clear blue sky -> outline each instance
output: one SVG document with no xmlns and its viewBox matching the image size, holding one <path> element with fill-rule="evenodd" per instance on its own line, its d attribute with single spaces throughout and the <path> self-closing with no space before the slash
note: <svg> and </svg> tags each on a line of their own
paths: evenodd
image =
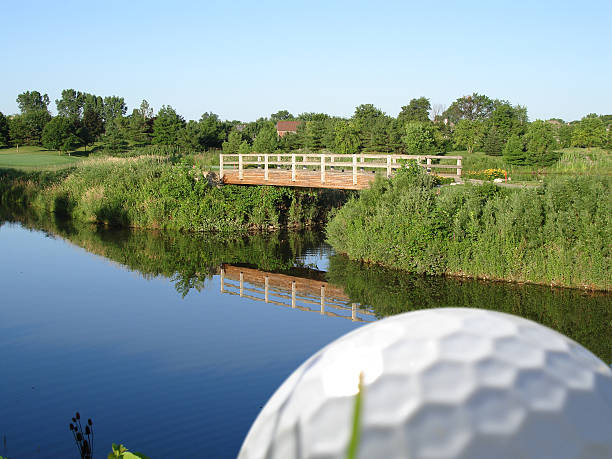
<svg viewBox="0 0 612 459">
<path fill-rule="evenodd" d="M 612 1 L 468 1 L 371 2 L 297 1 L 103 1 L 21 1 L 2 4 L 0 34 L 2 71 L 0 75 L 0 112 L 17 113 L 16 94 L 31 89 L 50 94 L 53 112 L 62 89 L 71 88 L 96 94 L 124 96 L 130 110 L 146 98 L 156 111 L 163 104 L 170 104 L 187 119 L 197 119 L 204 112 L 213 111 L 225 119 L 251 120 L 285 108 L 295 114 L 311 110 L 349 117 L 357 104 L 372 103 L 394 117 L 411 98 L 425 96 L 434 104 L 448 105 L 459 96 L 475 92 L 527 106 L 530 119 L 560 117 L 570 121 L 591 112 L 612 114 Z"/>
</svg>

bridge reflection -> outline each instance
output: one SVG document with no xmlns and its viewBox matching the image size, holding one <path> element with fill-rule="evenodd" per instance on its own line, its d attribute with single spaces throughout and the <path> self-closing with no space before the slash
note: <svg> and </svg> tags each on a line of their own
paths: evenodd
<svg viewBox="0 0 612 459">
<path fill-rule="evenodd" d="M 324 316 L 345 318 L 357 322 L 370 322 L 376 320 L 375 314 L 351 301 L 341 288 L 320 280 L 303 277 L 261 271 L 256 269 L 224 264 L 220 267 L 220 277 L 221 293 L 238 296 L 244 298 L 308 312 L 317 312 Z"/>
</svg>

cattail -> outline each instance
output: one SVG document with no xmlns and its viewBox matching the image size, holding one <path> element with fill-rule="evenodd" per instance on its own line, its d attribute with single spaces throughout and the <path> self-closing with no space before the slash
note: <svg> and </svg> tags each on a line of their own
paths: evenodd
<svg viewBox="0 0 612 459">
<path fill-rule="evenodd" d="M 76 422 L 76 418 L 74 417 L 73 416 L 72 420 L 75 424 Z"/>
<path fill-rule="evenodd" d="M 80 419 L 80 415 L 79 412 L 76 412 L 76 419 Z"/>
<path fill-rule="evenodd" d="M 83 438 L 81 433 L 79 432 L 77 432 L 76 438 L 78 439 L 76 440 L 80 442 Z"/>
<path fill-rule="evenodd" d="M 74 427 L 72 423 L 70 423 L 69 427 L 70 431 L 73 431 L 74 429 Z"/>
<path fill-rule="evenodd" d="M 87 421 L 89 426 L 92 426 L 92 421 L 90 417 L 88 420 L 89 421 Z"/>
<path fill-rule="evenodd" d="M 90 435 L 90 429 L 88 425 L 87 425 L 85 429 L 85 433 L 86 435 Z"/>
</svg>

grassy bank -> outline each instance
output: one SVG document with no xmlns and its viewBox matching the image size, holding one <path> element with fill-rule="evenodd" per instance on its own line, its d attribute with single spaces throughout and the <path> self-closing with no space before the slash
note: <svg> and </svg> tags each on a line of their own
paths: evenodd
<svg viewBox="0 0 612 459">
<path fill-rule="evenodd" d="M 376 263 L 416 273 L 453 275 L 583 288 L 597 290 L 611 290 L 612 198 L 610 191 L 611 179 L 606 177 L 556 177 L 549 179 L 539 188 L 511 190 L 499 188 L 492 184 L 436 188 L 429 177 L 416 167 L 401 171 L 389 181 L 382 180 L 340 209 L 330 221 L 327 228 L 328 240 L 336 250 L 347 255 L 352 259 Z"/>
<path fill-rule="evenodd" d="M 347 199 L 344 192 L 300 190 L 276 187 L 219 186 L 214 175 L 195 164 L 162 157 L 146 156 L 144 157 L 91 159 L 77 167 L 55 171 L 28 172 L 6 169 L 0 171 L 0 203 L 6 206 L 30 207 L 41 212 L 60 215 L 77 221 L 95 223 L 118 227 L 129 227 L 226 232 L 244 231 L 258 229 L 276 229 L 284 226 L 297 227 L 312 226 L 324 221 L 328 210 Z"/>
</svg>

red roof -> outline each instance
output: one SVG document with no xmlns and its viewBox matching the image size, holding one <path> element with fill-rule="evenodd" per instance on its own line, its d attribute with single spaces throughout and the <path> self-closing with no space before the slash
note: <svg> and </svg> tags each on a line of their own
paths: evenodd
<svg viewBox="0 0 612 459">
<path fill-rule="evenodd" d="M 278 121 L 277 126 L 276 128 L 278 132 L 283 131 L 288 131 L 297 132 L 298 127 L 301 122 L 299 121 Z"/>
</svg>

